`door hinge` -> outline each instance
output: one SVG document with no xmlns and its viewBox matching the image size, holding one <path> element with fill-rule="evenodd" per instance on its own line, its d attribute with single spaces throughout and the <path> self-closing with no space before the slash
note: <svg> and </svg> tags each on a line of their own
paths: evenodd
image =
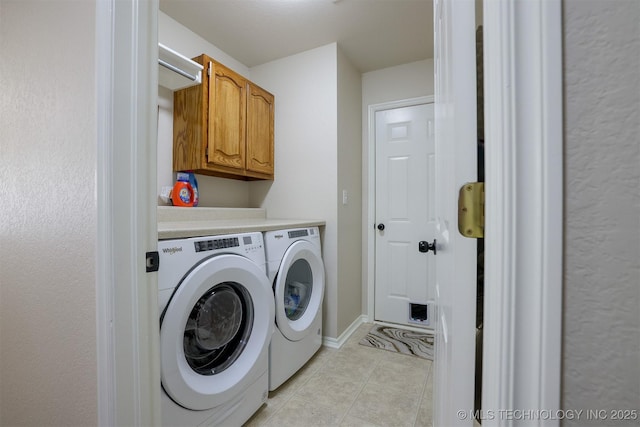
<svg viewBox="0 0 640 427">
<path fill-rule="evenodd" d="M 158 271 L 159 267 L 159 253 L 156 251 L 152 251 L 150 252 L 146 252 L 146 272 L 154 272 Z"/>
<path fill-rule="evenodd" d="M 470 238 L 484 238 L 485 216 L 485 201 L 484 182 L 467 183 L 460 188 L 458 200 L 458 230 L 464 236 Z"/>
</svg>

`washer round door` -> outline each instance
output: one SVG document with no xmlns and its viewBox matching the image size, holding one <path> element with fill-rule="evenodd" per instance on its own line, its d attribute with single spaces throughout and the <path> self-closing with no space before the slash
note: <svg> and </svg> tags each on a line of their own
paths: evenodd
<svg viewBox="0 0 640 427">
<path fill-rule="evenodd" d="M 259 375 L 263 373 L 265 366 L 258 362 L 264 359 L 273 330 L 274 303 L 267 277 L 254 262 L 239 255 L 225 254 L 205 259 L 191 270 L 181 281 L 171 298 L 161 320 L 160 334 L 162 386 L 168 395 L 178 404 L 188 409 L 203 410 L 215 407 L 234 397 Z"/>
<path fill-rule="evenodd" d="M 324 275 L 324 266 L 320 255 L 316 247 L 308 241 L 300 240 L 290 245 L 283 257 L 275 280 L 274 287 L 276 310 L 276 323 L 278 328 L 287 339 L 294 341 L 300 340 L 309 334 L 312 323 L 322 308 L 322 304 L 325 284 Z"/>
</svg>

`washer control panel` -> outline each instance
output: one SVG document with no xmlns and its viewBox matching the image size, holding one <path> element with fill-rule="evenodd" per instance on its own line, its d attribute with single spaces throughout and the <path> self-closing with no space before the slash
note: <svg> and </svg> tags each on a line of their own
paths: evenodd
<svg viewBox="0 0 640 427">
<path fill-rule="evenodd" d="M 248 235 L 250 236 L 243 236 L 243 240 L 245 252 L 248 253 L 259 251 L 263 251 L 263 241 L 260 234 L 260 239 L 258 236 L 254 236 Z M 252 237 L 256 237 L 255 239 Z"/>
<path fill-rule="evenodd" d="M 194 241 L 195 251 L 198 252 L 214 250 L 231 248 L 240 246 L 238 237 L 232 237 L 230 238 L 222 238 L 199 241 Z"/>
</svg>

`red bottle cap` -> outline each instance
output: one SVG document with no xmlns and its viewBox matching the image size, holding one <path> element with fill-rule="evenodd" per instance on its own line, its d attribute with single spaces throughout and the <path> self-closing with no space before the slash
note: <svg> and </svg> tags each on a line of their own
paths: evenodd
<svg viewBox="0 0 640 427">
<path fill-rule="evenodd" d="M 174 206 L 192 207 L 194 203 L 194 192 L 192 187 L 189 182 L 181 181 L 177 181 L 172 189 L 171 196 L 172 202 Z"/>
</svg>

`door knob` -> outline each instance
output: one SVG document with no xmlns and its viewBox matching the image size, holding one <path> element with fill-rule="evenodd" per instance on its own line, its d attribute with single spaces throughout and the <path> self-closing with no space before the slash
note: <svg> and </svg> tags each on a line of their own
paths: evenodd
<svg viewBox="0 0 640 427">
<path fill-rule="evenodd" d="M 381 231 L 383 231 L 385 229 L 385 225 L 381 223 L 377 225 L 377 229 Z"/>
<path fill-rule="evenodd" d="M 425 253 L 429 251 L 430 250 L 432 250 L 435 256 L 437 254 L 436 243 L 436 239 L 434 239 L 433 243 L 430 243 L 426 241 L 420 241 L 418 245 L 419 252 Z"/>
</svg>

